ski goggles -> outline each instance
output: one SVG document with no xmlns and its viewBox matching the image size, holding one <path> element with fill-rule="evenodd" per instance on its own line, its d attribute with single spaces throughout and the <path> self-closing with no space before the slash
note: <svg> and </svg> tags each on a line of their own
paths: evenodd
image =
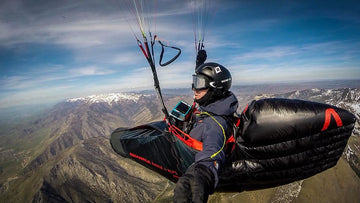
<svg viewBox="0 0 360 203">
<path fill-rule="evenodd" d="M 207 89 L 210 87 L 209 82 L 210 82 L 208 78 L 206 76 L 202 75 L 194 75 L 196 74 L 192 75 L 193 77 L 192 89 L 198 90 L 202 90 Z"/>
</svg>

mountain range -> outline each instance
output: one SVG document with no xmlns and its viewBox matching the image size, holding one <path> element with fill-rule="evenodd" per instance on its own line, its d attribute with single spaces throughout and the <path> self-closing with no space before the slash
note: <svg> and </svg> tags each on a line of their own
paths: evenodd
<svg viewBox="0 0 360 203">
<path fill-rule="evenodd" d="M 163 119 L 157 95 L 147 92 L 140 93 L 123 93 L 96 95 L 85 97 L 69 99 L 54 106 L 45 112 L 39 117 L 32 117 L 15 126 L 8 127 L 0 130 L 0 202 L 167 202 L 171 201 L 174 184 L 156 173 L 128 159 L 121 157 L 112 150 L 109 141 L 109 137 L 112 131 L 119 127 L 130 127 Z M 331 104 L 351 111 L 358 119 L 353 133 L 343 156 L 335 167 L 310 178 L 283 186 L 254 191 L 246 191 L 239 193 L 216 193 L 210 197 L 209 202 L 323 202 L 360 202 L 359 192 L 360 188 L 360 89 L 352 88 L 329 89 L 312 88 L 308 89 L 277 93 L 258 94 L 258 90 L 240 94 L 235 88 L 235 93 L 240 102 L 239 113 L 251 99 L 274 97 L 309 100 L 318 102 Z M 164 98 L 169 110 L 181 99 L 191 104 L 193 96 L 187 91 L 178 90 L 166 93 Z"/>
</svg>

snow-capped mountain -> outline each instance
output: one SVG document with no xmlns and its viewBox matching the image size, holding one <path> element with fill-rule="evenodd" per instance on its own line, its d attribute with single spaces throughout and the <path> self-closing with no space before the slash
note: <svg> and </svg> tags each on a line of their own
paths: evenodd
<svg viewBox="0 0 360 203">
<path fill-rule="evenodd" d="M 354 134 L 360 136 L 360 89 L 350 88 L 342 88 L 340 89 L 328 89 L 330 90 L 322 89 L 314 89 L 299 91 L 292 92 L 285 94 L 272 95 L 275 97 L 282 97 L 294 99 L 302 99 L 314 101 L 324 103 L 330 104 L 347 110 L 354 114 L 357 119 L 357 124 L 354 130 Z"/>
<path fill-rule="evenodd" d="M 107 94 L 91 95 L 86 97 L 72 98 L 65 101 L 68 102 L 75 102 L 94 103 L 108 103 L 109 105 L 123 101 L 132 101 L 137 103 L 141 97 L 150 97 L 150 95 L 137 94 L 133 93 L 111 93 Z"/>
<path fill-rule="evenodd" d="M 355 114 L 358 120 L 360 119 L 360 89 L 352 88 L 329 89 L 325 89 L 313 88 L 314 89 L 299 90 L 283 94 L 263 94 L 256 96 L 256 100 L 257 99 L 272 97 L 295 99 L 308 100 L 317 102 L 330 104 L 336 106 L 346 109 Z"/>
</svg>

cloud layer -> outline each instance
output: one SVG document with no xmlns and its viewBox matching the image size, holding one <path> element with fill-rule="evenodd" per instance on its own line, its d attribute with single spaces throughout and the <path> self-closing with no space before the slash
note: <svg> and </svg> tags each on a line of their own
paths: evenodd
<svg viewBox="0 0 360 203">
<path fill-rule="evenodd" d="M 52 1 L 38 0 L 34 1 L 6 0 L 0 4 L 0 107 L 55 101 L 71 97 L 83 96 L 95 93 L 153 88 L 152 76 L 146 61 L 138 47 L 135 38 L 142 40 L 142 36 L 129 0 L 108 0 Z M 329 1 L 325 4 L 321 1 L 304 2 L 299 0 L 290 2 L 276 1 L 222 1 L 213 0 L 209 6 L 205 48 L 208 53 L 208 61 L 216 61 L 228 67 L 232 72 L 235 84 L 287 81 L 360 78 L 360 50 L 360 9 L 356 1 Z M 192 12 L 197 11 L 198 7 L 194 0 L 182 1 L 156 0 L 156 12 L 144 12 L 144 16 L 149 16 L 153 22 L 143 24 L 157 33 L 160 39 L 172 46 L 182 47 L 182 55 L 175 63 L 166 68 L 157 68 L 163 87 L 190 87 L 195 60 L 194 37 L 194 20 Z M 157 64 L 161 46 L 157 44 L 155 48 Z M 166 57 L 171 58 L 172 50 L 166 50 Z M 155 8 L 155 4 L 149 4 L 148 9 Z"/>
</svg>

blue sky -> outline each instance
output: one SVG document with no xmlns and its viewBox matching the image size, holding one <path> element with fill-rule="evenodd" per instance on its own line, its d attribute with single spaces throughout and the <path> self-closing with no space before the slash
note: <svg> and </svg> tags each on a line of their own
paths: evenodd
<svg viewBox="0 0 360 203">
<path fill-rule="evenodd" d="M 152 75 L 145 59 L 137 46 L 132 30 L 140 37 L 140 32 L 133 18 L 134 14 L 128 11 L 125 0 L 86 0 L 72 1 L 36 0 L 30 1 L 10 0 L 0 1 L 0 108 L 29 104 L 37 104 L 59 101 L 68 98 L 104 93 L 146 89 L 153 89 Z M 313 1 L 299 0 L 277 1 L 213 0 L 206 32 L 205 45 L 208 55 L 208 61 L 215 61 L 229 68 L 233 76 L 233 84 L 244 84 L 276 82 L 347 79 L 360 79 L 360 3 L 356 1 Z M 157 68 L 162 88 L 191 87 L 191 75 L 194 69 L 195 53 L 191 1 L 156 0 L 156 18 L 150 18 L 157 23 L 153 28 L 158 36 L 172 45 L 182 49 L 182 56 L 169 67 Z"/>
</svg>

